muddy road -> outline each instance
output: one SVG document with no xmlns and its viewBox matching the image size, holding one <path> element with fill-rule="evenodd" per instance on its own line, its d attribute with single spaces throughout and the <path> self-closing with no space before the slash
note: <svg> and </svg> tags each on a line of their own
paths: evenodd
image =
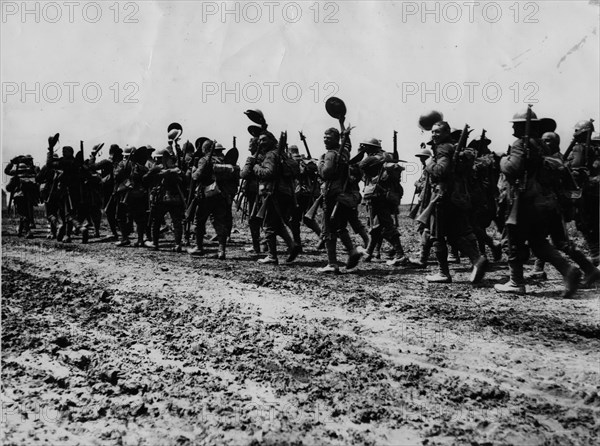
<svg viewBox="0 0 600 446">
<path fill-rule="evenodd" d="M 2 444 L 118 445 L 267 444 L 367 444 L 414 445 L 485 444 L 575 445 L 598 444 L 600 433 L 600 290 L 580 291 L 574 300 L 560 299 L 561 280 L 550 268 L 548 281 L 530 284 L 525 298 L 496 294 L 492 284 L 506 280 L 505 265 L 496 265 L 477 289 L 468 284 L 468 264 L 453 265 L 454 284 L 426 284 L 423 271 L 388 267 L 383 261 L 360 265 L 355 272 L 333 276 L 317 276 L 315 268 L 324 264 L 325 254 L 314 250 L 317 241 L 309 235 L 306 251 L 293 265 L 261 266 L 244 249 L 250 238 L 244 227 L 236 233 L 226 261 L 137 248 L 116 248 L 111 243 L 64 244 L 43 240 L 41 228 L 35 240 L 17 239 L 13 223 L 4 220 L 2 242 Z M 402 239 L 409 253 L 418 251 L 411 221 L 402 220 Z"/>
</svg>

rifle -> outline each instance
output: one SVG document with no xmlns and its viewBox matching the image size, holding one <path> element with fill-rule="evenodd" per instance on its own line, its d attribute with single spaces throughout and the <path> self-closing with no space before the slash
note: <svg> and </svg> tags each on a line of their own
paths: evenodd
<svg viewBox="0 0 600 446">
<path fill-rule="evenodd" d="M 525 154 L 525 159 L 523 163 L 524 167 L 523 177 L 515 181 L 516 196 L 514 198 L 510 213 L 505 223 L 507 225 L 517 225 L 517 218 L 520 201 L 520 197 L 523 191 L 525 190 L 527 182 L 527 163 L 529 156 L 529 141 L 530 137 L 532 105 L 529 103 L 526 114 L 525 134 L 523 140 L 523 146 Z"/>
<path fill-rule="evenodd" d="M 306 141 L 306 138 L 302 131 L 299 131 L 299 134 L 300 138 L 303 143 L 307 153 L 308 158 L 311 159 L 313 159 L 312 158 L 308 145 Z"/>
<path fill-rule="evenodd" d="M 466 144 L 467 138 L 470 132 L 469 129 L 470 128 L 468 124 L 465 124 L 465 126 L 462 131 L 455 151 L 454 150 L 453 159 L 454 168 L 456 169 L 458 161 L 459 156 L 460 154 L 466 146 Z"/>
<path fill-rule="evenodd" d="M 399 160 L 399 155 L 397 145 L 397 134 L 398 132 L 394 130 L 393 133 L 393 160 L 396 162 L 400 161 Z"/>
</svg>

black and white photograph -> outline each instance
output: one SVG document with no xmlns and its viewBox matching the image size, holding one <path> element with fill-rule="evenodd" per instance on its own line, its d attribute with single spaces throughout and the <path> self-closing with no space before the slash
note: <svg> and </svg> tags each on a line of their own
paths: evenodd
<svg viewBox="0 0 600 446">
<path fill-rule="evenodd" d="M 0 442 L 6 446 L 385 445 L 480 445 L 577 446 L 600 444 L 600 0 L 494 1 L 211 1 L 189 0 L 1 1 L 0 36 L 2 203 Z"/>
</svg>

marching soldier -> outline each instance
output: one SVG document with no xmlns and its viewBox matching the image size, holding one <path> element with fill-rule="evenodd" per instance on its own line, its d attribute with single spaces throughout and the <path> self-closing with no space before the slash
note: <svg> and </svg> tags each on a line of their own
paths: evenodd
<svg viewBox="0 0 600 446">
<path fill-rule="evenodd" d="M 496 213 L 497 182 L 498 180 L 494 155 L 488 147 L 492 140 L 485 137 L 485 129 L 479 140 L 473 140 L 469 143 L 468 147 L 474 150 L 476 154 L 473 166 L 472 171 L 468 177 L 472 204 L 472 210 L 470 219 L 474 233 L 477 239 L 480 253 L 486 257 L 486 246 L 491 250 L 494 261 L 500 261 L 502 254 L 502 249 L 500 243 L 496 242 L 487 234 L 486 230 L 490 225 Z"/>
<path fill-rule="evenodd" d="M 36 177 L 36 181 L 40 186 L 40 198 L 44 204 L 46 216 L 49 224 L 49 232 L 46 238 L 50 240 L 57 238 L 57 233 L 59 221 L 59 205 L 57 185 L 57 178 L 59 174 L 56 170 L 45 164 Z M 52 154 L 53 160 L 55 162 L 58 158 L 58 154 Z"/>
<path fill-rule="evenodd" d="M 581 287 L 586 288 L 591 287 L 595 281 L 600 280 L 600 272 L 570 238 L 566 228 L 566 216 L 572 215 L 571 208 L 573 204 L 570 200 L 560 199 L 568 194 L 567 190 L 572 190 L 575 185 L 571 174 L 565 165 L 559 148 L 560 140 L 559 135 L 553 132 L 546 132 L 542 136 L 545 151 L 543 163 L 548 166 L 550 171 L 558 173 L 549 177 L 549 181 L 558 199 L 558 205 L 555 210 L 548 212 L 548 224 L 549 232 L 553 245 L 578 264 L 585 275 Z M 546 279 L 546 274 L 544 270 L 545 262 L 538 258 L 535 263 L 534 270 L 525 278 Z"/>
<path fill-rule="evenodd" d="M 322 231 L 328 258 L 328 264 L 317 271 L 323 273 L 339 273 L 339 268 L 337 261 L 337 237 L 341 240 L 348 253 L 346 268 L 351 269 L 356 267 L 362 255 L 355 247 L 347 229 L 348 222 L 352 209 L 356 208 L 353 203 L 349 203 L 345 199 L 353 200 L 354 192 L 348 188 L 350 171 L 349 166 L 351 144 L 349 138 L 350 129 L 344 130 L 343 144 L 340 144 L 340 132 L 334 128 L 328 128 L 324 134 L 324 141 L 326 152 L 321 158 L 318 165 L 319 175 L 323 181 L 322 187 L 323 201 L 323 227 Z"/>
<path fill-rule="evenodd" d="M 513 125 L 513 134 L 517 139 L 511 146 L 507 155 L 501 159 L 500 168 L 507 181 L 510 212 L 505 224 L 505 232 L 508 242 L 508 261 L 510 276 L 508 283 L 494 285 L 497 291 L 518 294 L 524 294 L 526 290 L 523 275 L 523 266 L 529 256 L 529 248 L 541 260 L 551 263 L 563 276 L 565 283 L 564 297 L 569 298 L 577 291 L 582 274 L 580 269 L 571 265 L 546 239 L 551 215 L 556 212 L 557 200 L 552 188 L 553 177 L 557 176 L 556 164 L 544 162 L 544 146 L 540 138 L 542 134 L 542 122 L 529 108 L 526 113 L 516 113 L 511 121 Z"/>
<path fill-rule="evenodd" d="M 264 159 L 264 153 L 259 149 L 258 137 L 252 137 L 249 143 L 250 156 L 247 160 L 240 174 L 243 181 L 241 186 L 242 192 L 246 197 L 248 209 L 250 210 L 250 214 L 248 218 L 248 222 L 252 243 L 252 247 L 245 250 L 248 252 L 254 252 L 256 255 L 261 253 L 260 233 L 261 227 L 261 221 L 256 215 L 258 208 L 259 198 L 258 194 L 259 184 L 258 178 L 253 169 L 255 164 L 261 164 Z"/>
<path fill-rule="evenodd" d="M 589 247 L 594 264 L 598 266 L 600 262 L 600 247 L 599 243 L 600 217 L 600 150 L 592 144 L 591 134 L 595 131 L 592 120 L 586 120 L 576 123 L 573 139 L 573 143 L 565 155 L 566 163 L 573 173 L 575 180 L 582 191 L 582 204 L 576 211 L 576 225 L 581 232 Z"/>
<path fill-rule="evenodd" d="M 149 155 L 146 147 L 143 146 L 137 149 L 133 149 L 126 162 L 122 161 L 115 171 L 115 182 L 120 185 L 120 200 L 118 206 L 118 221 L 122 237 L 121 241 L 116 244 L 118 246 L 128 246 L 132 243 L 129 238 L 130 232 L 130 222 L 135 222 L 137 235 L 137 241 L 132 245 L 135 247 L 144 247 L 144 235 L 146 234 L 147 216 L 147 191 L 144 185 L 144 178 L 149 170 L 146 166 L 147 159 Z"/>
<path fill-rule="evenodd" d="M 393 216 L 399 205 L 401 197 L 400 184 L 400 174 L 405 169 L 393 160 L 393 155 L 382 150 L 381 143 L 376 139 L 370 139 L 361 144 L 367 155 L 360 163 L 360 167 L 364 174 L 365 181 L 364 198 L 369 202 L 371 233 L 365 261 L 371 260 L 373 252 L 381 236 L 391 244 L 394 250 L 394 258 L 386 263 L 391 266 L 405 266 L 409 263 L 402 246 L 399 233 L 394 223 Z"/>
<path fill-rule="evenodd" d="M 32 230 L 34 223 L 33 207 L 39 202 L 39 189 L 36 180 L 36 170 L 33 164 L 33 158 L 29 155 L 15 157 L 9 162 L 4 171 L 5 175 L 12 176 L 7 186 L 7 191 L 11 194 L 19 219 L 18 237 L 24 236 L 29 239 L 34 237 Z"/>
<path fill-rule="evenodd" d="M 450 128 L 447 122 L 441 121 L 433 125 L 432 130 L 433 150 L 434 156 L 429 160 L 425 169 L 431 180 L 432 198 L 430 204 L 433 208 L 430 227 L 434 250 L 438 262 L 439 270 L 437 274 L 426 276 L 426 281 L 438 283 L 448 283 L 452 281 L 449 269 L 447 243 L 457 247 L 468 256 L 473 266 L 469 281 L 474 284 L 479 282 L 484 276 L 487 266 L 487 259 L 479 254 L 476 247 L 476 239 L 469 222 L 466 210 L 468 199 L 462 192 L 461 179 L 461 174 L 471 167 L 463 167 L 464 164 L 472 166 L 472 161 L 470 161 L 467 152 L 462 152 L 459 156 L 455 156 L 455 150 L 460 149 L 451 142 Z"/>
<path fill-rule="evenodd" d="M 285 263 L 291 263 L 300 252 L 301 247 L 293 241 L 286 224 L 289 219 L 293 204 L 293 192 L 291 180 L 292 172 L 286 172 L 282 158 L 281 145 L 285 143 L 281 141 L 279 148 L 275 138 L 269 131 L 263 131 L 258 138 L 259 149 L 264 153 L 264 158 L 261 163 L 256 163 L 256 158 L 250 156 L 248 162 L 253 165 L 253 170 L 259 181 L 259 191 L 263 201 L 261 207 L 263 219 L 263 227 L 269 252 L 268 256 L 257 261 L 263 264 L 278 264 L 276 236 L 280 236 L 285 242 L 289 249 L 289 254 Z"/>
<path fill-rule="evenodd" d="M 294 240 L 297 244 L 301 245 L 300 228 L 302 222 L 320 237 L 321 231 L 319 226 L 314 219 L 302 218 L 318 196 L 318 170 L 315 161 L 309 158 L 304 158 L 299 152 L 297 145 L 291 145 L 289 148 L 290 154 L 299 166 L 299 172 L 298 176 L 295 180 L 295 193 L 297 205 L 293 211 L 291 221 L 291 227 Z"/>
<path fill-rule="evenodd" d="M 183 223 L 185 208 L 185 200 L 181 188 L 183 181 L 183 174 L 176 164 L 176 159 L 171 153 L 170 147 L 157 152 L 156 156 L 160 158 L 160 163 L 151 168 L 143 177 L 143 184 L 150 189 L 150 223 L 152 227 L 152 241 L 145 242 L 145 246 L 155 250 L 159 250 L 159 243 L 161 224 L 166 213 L 170 215 L 173 226 L 175 245 L 173 251 L 182 253 Z"/>
<path fill-rule="evenodd" d="M 221 144 L 206 140 L 203 147 L 203 152 L 207 154 L 200 159 L 197 168 L 193 171 L 192 180 L 199 185 L 198 189 L 196 218 L 196 247 L 187 251 L 192 255 L 205 255 L 203 244 L 208 219 L 211 215 L 219 246 L 218 259 L 223 261 L 226 257 L 226 245 L 228 237 L 228 231 L 231 226 L 230 215 L 227 208 L 231 209 L 232 198 L 230 182 L 239 176 L 239 167 L 225 163 L 224 148 Z"/>
<path fill-rule="evenodd" d="M 431 192 L 429 185 L 428 175 L 425 169 L 427 161 L 433 156 L 433 152 L 423 143 L 419 152 L 415 156 L 419 158 L 422 166 L 422 173 L 420 177 L 415 183 L 415 190 L 414 194 L 419 197 L 418 203 L 411 211 L 409 216 L 413 219 L 417 217 L 419 210 L 425 209 L 429 204 Z M 420 234 L 421 249 L 419 258 L 410 258 L 409 261 L 414 267 L 425 268 L 427 265 L 433 243 L 429 227 L 429 222 L 424 223 L 418 223 L 417 230 Z"/>
</svg>

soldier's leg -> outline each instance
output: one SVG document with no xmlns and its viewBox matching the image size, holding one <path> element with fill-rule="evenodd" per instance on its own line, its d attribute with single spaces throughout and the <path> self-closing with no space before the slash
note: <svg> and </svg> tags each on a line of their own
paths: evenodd
<svg viewBox="0 0 600 446">
<path fill-rule="evenodd" d="M 301 233 L 302 209 L 299 205 L 292 204 L 290 207 L 290 215 L 289 224 L 291 231 L 293 240 L 297 245 L 302 246 Z"/>
<path fill-rule="evenodd" d="M 348 255 L 346 266 L 347 269 L 351 269 L 357 266 L 362 255 L 363 254 L 356 249 L 347 229 L 348 223 L 351 217 L 353 210 L 344 206 L 339 206 L 332 224 L 336 229 L 337 235 L 345 248 Z"/>
<path fill-rule="evenodd" d="M 229 235 L 230 228 L 232 227 L 232 216 L 230 211 L 232 206 L 224 199 L 220 197 L 213 197 L 212 199 L 216 201 L 213 207 L 212 220 L 213 226 L 217 235 L 219 246 L 219 251 L 216 257 L 220 260 L 224 260 L 226 257 L 226 246 Z"/>
<path fill-rule="evenodd" d="M 192 255 L 201 255 L 205 254 L 203 246 L 204 238 L 206 231 L 206 224 L 211 213 L 212 209 L 210 206 L 211 202 L 207 199 L 199 200 L 196 210 L 195 221 L 196 228 L 195 229 L 195 247 L 188 250 L 188 253 Z"/>
<path fill-rule="evenodd" d="M 431 217 L 431 241 L 438 264 L 438 273 L 426 276 L 427 281 L 435 283 L 449 283 L 453 280 L 450 275 L 448 260 L 448 251 L 446 239 L 445 228 L 446 222 L 445 207 L 443 203 L 439 203 L 435 207 Z"/>
<path fill-rule="evenodd" d="M 106 216 L 109 227 L 114 238 L 118 237 L 117 225 L 118 227 L 117 214 L 117 208 L 119 197 L 115 194 L 108 202 L 105 211 Z"/>
<path fill-rule="evenodd" d="M 525 294 L 526 290 L 523 272 L 523 266 L 529 257 L 529 253 L 524 234 L 526 229 L 525 222 L 520 221 L 518 225 L 504 225 L 503 237 L 506 241 L 506 247 L 508 259 L 509 273 L 509 281 L 503 284 L 497 284 L 493 287 L 499 292 L 504 292 L 516 294 Z"/>
<path fill-rule="evenodd" d="M 258 260 L 258 263 L 265 264 L 278 264 L 277 241 L 276 239 L 280 224 L 283 224 L 273 203 L 274 202 L 270 198 L 266 206 L 266 212 L 262 222 L 268 249 L 268 253 L 267 257 Z"/>
<path fill-rule="evenodd" d="M 117 246 L 127 246 L 131 244 L 129 237 L 130 233 L 130 228 L 129 221 L 130 219 L 125 196 L 122 196 L 118 203 L 116 212 L 117 214 L 117 219 L 121 233 L 121 240 L 115 244 Z"/>
<path fill-rule="evenodd" d="M 183 226 L 183 222 L 185 211 L 185 204 L 182 202 L 175 202 L 170 204 L 168 208 L 172 223 L 174 236 L 175 246 L 174 251 L 178 252 L 182 252 Z"/>
<path fill-rule="evenodd" d="M 399 233 L 395 225 L 391 208 L 386 203 L 382 203 L 378 212 L 379 220 L 382 226 L 382 235 L 392 246 L 394 250 L 394 257 L 386 263 L 390 266 L 401 266 L 409 263 L 408 259 L 405 255 L 403 247 L 401 242 Z"/>
<path fill-rule="evenodd" d="M 331 219 L 331 215 L 333 208 L 335 205 L 335 200 L 329 200 L 325 199 L 323 205 L 323 224 L 322 235 L 327 253 L 328 262 L 326 266 L 317 269 L 318 272 L 323 273 L 335 273 L 339 271 L 339 268 L 337 262 L 337 228 L 334 227 Z"/>
<path fill-rule="evenodd" d="M 594 266 L 599 266 L 600 262 L 600 237 L 599 233 L 600 229 L 600 199 L 597 194 L 590 191 L 584 198 L 584 211 L 589 219 L 587 227 L 583 234 L 588 246 Z M 595 187 L 598 188 L 598 184 L 596 183 Z"/>
<path fill-rule="evenodd" d="M 408 261 L 415 266 L 423 268 L 427 266 L 427 262 L 429 258 L 432 246 L 432 242 L 429 228 L 421 228 L 420 231 L 421 235 L 420 239 L 421 245 L 420 250 L 420 254 L 419 258 L 412 258 Z"/>
<path fill-rule="evenodd" d="M 291 220 L 291 215 L 294 209 L 295 205 L 291 197 L 285 196 L 279 196 L 274 205 L 278 208 L 277 219 L 277 233 L 285 242 L 288 247 L 288 256 L 286 259 L 286 263 L 292 262 L 299 255 L 302 250 L 301 244 L 296 242 L 288 230 L 286 223 Z"/>
<path fill-rule="evenodd" d="M 354 233 L 358 234 L 361 238 L 363 242 L 363 247 L 367 247 L 370 241 L 369 236 L 366 229 L 364 225 L 360 219 L 358 211 L 358 208 L 350 210 L 349 215 L 349 219 L 348 221 Z"/>
</svg>

